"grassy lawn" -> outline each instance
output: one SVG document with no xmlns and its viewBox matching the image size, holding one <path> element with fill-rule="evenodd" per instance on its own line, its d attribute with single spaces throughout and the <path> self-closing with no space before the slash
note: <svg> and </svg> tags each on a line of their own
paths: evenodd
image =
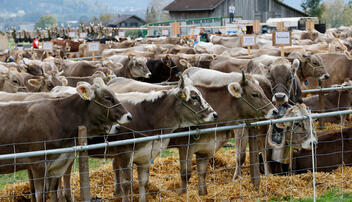
<svg viewBox="0 0 352 202">
<path fill-rule="evenodd" d="M 26 182 L 28 179 L 28 175 L 27 170 L 23 170 L 15 173 L 9 174 L 0 175 L 0 189 L 2 189 L 8 184 L 12 184 L 16 182 Z M 89 158 L 89 166 L 90 170 L 94 170 L 104 165 L 104 159 L 96 158 Z M 73 172 L 78 172 L 79 168 L 78 158 L 77 157 L 73 166 Z M 111 163 L 112 160 L 107 158 L 106 163 Z"/>
<path fill-rule="evenodd" d="M 326 202 L 345 201 L 352 201 L 352 193 L 342 193 L 340 189 L 336 188 L 331 190 L 330 190 L 318 197 L 316 201 L 321 202 Z M 268 201 L 274 202 L 279 201 L 284 201 L 303 202 L 314 202 L 313 197 L 309 198 L 299 199 L 292 199 L 289 195 L 288 197 L 278 198 L 273 198 Z"/>
</svg>

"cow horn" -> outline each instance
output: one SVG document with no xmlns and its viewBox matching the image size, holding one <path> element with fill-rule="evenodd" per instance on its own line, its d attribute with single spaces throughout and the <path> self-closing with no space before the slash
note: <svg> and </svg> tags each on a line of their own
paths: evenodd
<svg viewBox="0 0 352 202">
<path fill-rule="evenodd" d="M 246 79 L 244 71 L 242 69 L 242 83 L 245 83 L 246 81 Z"/>
</svg>

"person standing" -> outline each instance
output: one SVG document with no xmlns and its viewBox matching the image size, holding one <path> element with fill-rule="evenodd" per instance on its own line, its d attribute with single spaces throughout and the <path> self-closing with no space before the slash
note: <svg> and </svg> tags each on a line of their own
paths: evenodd
<svg viewBox="0 0 352 202">
<path fill-rule="evenodd" d="M 235 9 L 235 7 L 233 3 L 231 5 L 230 3 L 229 9 L 230 23 L 232 23 L 234 19 Z"/>
<path fill-rule="evenodd" d="M 12 56 L 11 57 L 10 52 L 11 51 L 7 50 L 6 49 L 4 57 L 5 59 L 3 62 L 7 63 L 16 62 Z"/>
<path fill-rule="evenodd" d="M 202 27 L 200 30 L 199 36 L 200 34 L 200 41 L 203 42 L 210 42 L 209 37 L 207 32 L 205 32 L 205 31 Z"/>
</svg>

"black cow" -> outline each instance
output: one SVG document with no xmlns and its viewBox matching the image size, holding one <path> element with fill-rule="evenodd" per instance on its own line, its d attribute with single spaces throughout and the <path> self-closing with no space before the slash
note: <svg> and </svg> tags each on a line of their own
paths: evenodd
<svg viewBox="0 0 352 202">
<path fill-rule="evenodd" d="M 148 69 L 149 69 L 152 74 L 152 76 L 148 79 L 144 79 L 145 82 L 152 83 L 160 83 L 166 81 L 177 81 L 178 79 L 176 75 L 181 71 L 169 56 L 164 57 L 166 58 L 156 59 L 148 59 L 147 64 Z"/>
</svg>

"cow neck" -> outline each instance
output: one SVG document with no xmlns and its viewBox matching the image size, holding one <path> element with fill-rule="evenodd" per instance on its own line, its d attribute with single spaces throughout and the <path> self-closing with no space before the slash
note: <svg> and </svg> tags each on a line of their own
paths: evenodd
<svg viewBox="0 0 352 202">
<path fill-rule="evenodd" d="M 307 66 L 307 62 L 302 62 L 299 67 L 297 71 L 298 73 L 299 79 L 302 80 L 306 80 L 306 77 L 303 71 L 304 70 L 302 69 Z M 304 63 L 304 67 L 303 66 Z"/>
<path fill-rule="evenodd" d="M 131 70 L 130 72 L 131 67 L 129 66 L 133 65 L 131 63 L 131 61 L 126 64 L 128 65 L 125 65 L 121 68 L 117 69 L 115 74 L 116 74 L 117 77 L 134 78 L 132 76 Z"/>
<path fill-rule="evenodd" d="M 217 112 L 219 116 L 217 120 L 217 122 L 222 122 L 240 119 L 246 117 L 241 117 L 239 113 L 241 101 L 239 101 L 240 99 L 233 98 L 229 92 L 227 86 L 215 87 L 206 86 L 202 86 L 196 85 L 196 88 L 200 90 L 204 99 L 208 102 L 211 107 Z M 221 97 L 221 101 L 219 103 L 219 101 L 220 96 Z"/>
<path fill-rule="evenodd" d="M 62 99 L 58 99 L 54 101 L 55 110 L 59 120 L 60 120 L 62 130 L 65 131 L 77 131 L 78 126 L 86 126 L 88 130 L 88 133 L 90 133 L 90 128 L 95 127 L 91 125 L 91 121 L 89 115 L 88 107 L 90 103 L 88 101 L 84 101 L 78 94 L 75 94 L 68 97 Z M 77 134 L 73 135 L 77 137 Z"/>
<path fill-rule="evenodd" d="M 173 128 L 170 130 L 163 130 L 164 133 L 171 132 L 177 129 L 180 123 L 179 116 L 176 105 L 177 105 L 177 98 L 173 95 L 171 91 L 164 91 L 164 94 L 160 97 L 152 102 L 153 101 L 144 101 L 135 105 L 131 106 L 131 109 L 128 108 L 127 111 L 136 112 L 131 114 L 135 117 L 138 116 L 138 119 L 133 119 L 130 126 L 136 130 L 151 130 L 156 129 Z"/>
</svg>

